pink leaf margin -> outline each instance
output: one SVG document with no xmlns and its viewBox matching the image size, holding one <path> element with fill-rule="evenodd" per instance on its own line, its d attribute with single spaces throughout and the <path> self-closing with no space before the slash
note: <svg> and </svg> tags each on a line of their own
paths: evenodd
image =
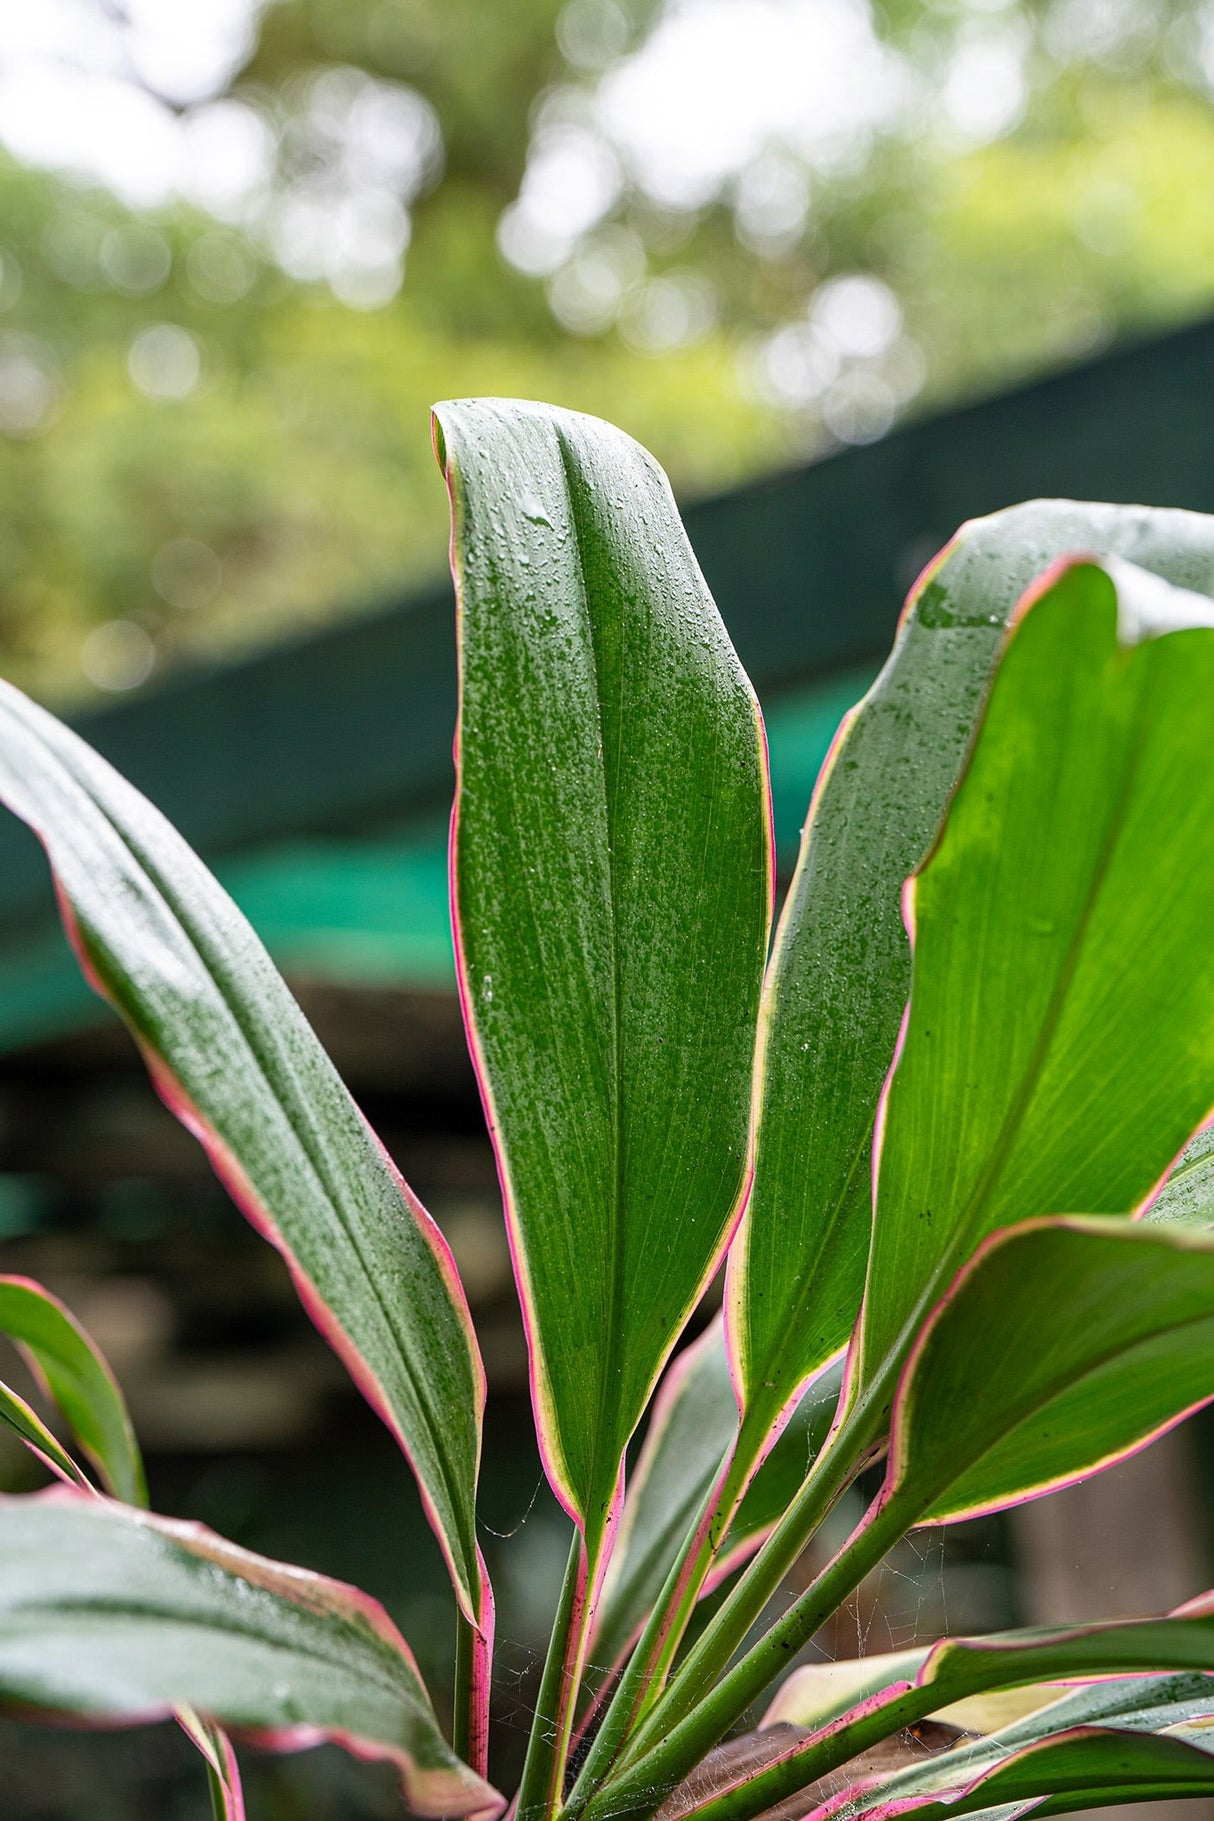
<svg viewBox="0 0 1214 1821">
<path fill-rule="evenodd" d="M 258 1555 L 230 1542 L 198 1522 L 166 1518 L 74 1487 L 57 1486 L 32 1495 L 0 1495 L 0 1506 L 15 1503 L 73 1504 L 118 1517 L 133 1527 L 154 1531 L 196 1559 L 321 1618 L 330 1618 L 371 1634 L 394 1653 L 423 1696 L 426 1689 L 411 1650 L 380 1602 L 352 1585 Z M 453 1759 L 452 1770 L 422 1768 L 404 1748 L 339 1728 L 300 1723 L 272 1729 L 239 1725 L 232 1730 L 263 1749 L 290 1754 L 326 1743 L 336 1743 L 353 1756 L 369 1761 L 390 1762 L 399 1772 L 410 1809 L 428 1821 L 494 1821 L 505 1806 L 504 1798 L 477 1772 Z M 181 1722 L 178 1703 L 150 1703 L 147 1709 L 118 1716 L 74 1717 L 78 1724 L 111 1728 L 139 1726 L 171 1717 Z"/>
<path fill-rule="evenodd" d="M 159 1099 L 201 1145 L 216 1174 L 252 1226 L 283 1258 L 303 1308 L 324 1340 L 342 1362 L 356 1386 L 392 1434 L 413 1471 L 425 1513 L 443 1554 L 461 1610 L 478 1633 L 474 1680 L 486 1702 L 494 1633 L 494 1602 L 483 1554 L 477 1549 L 478 1587 L 466 1589 L 451 1543 L 403 1429 L 396 1416 L 382 1384 L 298 1260 L 269 1209 L 255 1191 L 242 1165 L 188 1094 L 163 1057 L 134 1029 L 133 1035 Z M 477 1402 L 478 1425 L 484 1409 L 487 1382 L 467 1299 L 450 1246 L 435 1222 L 400 1174 L 379 1138 L 359 1112 L 359 1116 L 399 1192 L 404 1209 L 433 1256 L 467 1340 Z M 31 825 L 48 858 L 61 921 L 82 974 L 93 991 L 122 1015 L 120 1006 L 94 963 L 72 903 L 62 885 L 55 867 L 52 839 L 41 827 Z"/>
<path fill-rule="evenodd" d="M 122 1420 L 123 1429 L 134 1463 L 138 1467 L 140 1491 L 146 1498 L 146 1488 L 143 1483 L 142 1464 L 122 1392 L 108 1361 L 72 1312 L 62 1301 L 37 1280 L 20 1274 L 2 1274 L 0 1278 L 0 1289 L 11 1287 L 19 1289 L 53 1308 L 88 1352 L 111 1393 Z M 16 1338 L 14 1343 L 42 1391 L 52 1402 L 56 1401 L 37 1353 L 31 1346 Z M 121 1496 L 108 1466 L 82 1438 L 78 1438 L 84 1451 L 97 1468 L 107 1489 L 116 1497 Z M 52 1467 L 61 1479 L 59 1469 Z"/>
<path fill-rule="evenodd" d="M 805 1821 L 829 1821 L 845 1813 L 867 1821 L 885 1821 L 937 1805 L 948 1809 L 963 1803 L 1011 1766 L 1026 1764 L 1048 1750 L 1087 1739 L 1115 1739 L 1127 1736 L 1116 1728 L 1097 1725 L 1080 1725 L 1069 1728 L 1010 1753 L 995 1764 L 986 1766 L 977 1776 L 952 1786 L 885 1801 L 867 1802 L 865 1798 L 879 1793 L 885 1779 L 878 1775 L 861 1778 L 806 1813 Z M 1046 1788 L 1036 1796 L 1017 1798 L 1016 1814 L 1024 1815 L 1052 1793 Z M 1214 1783 L 1214 1767 L 1207 1756 L 1190 1746 L 1193 1756 L 1206 1762 L 1208 1779 Z M 1181 1746 L 1187 1742 L 1174 1738 L 1171 1743 Z"/>
<path fill-rule="evenodd" d="M 239 1768 L 231 1740 L 221 1728 L 188 1708 L 179 1708 L 175 1715 L 178 1725 L 199 1751 L 213 1773 L 222 1794 L 224 1821 L 247 1821 Z"/>
<path fill-rule="evenodd" d="M 904 882 L 901 895 L 901 916 L 913 957 L 916 944 L 916 901 L 918 880 L 935 855 L 944 836 L 951 806 L 968 772 L 973 751 L 985 720 L 992 686 L 1004 653 L 1030 610 L 1076 568 L 1093 567 L 1108 575 L 1104 562 L 1098 555 L 1078 550 L 1055 559 L 1029 584 L 1016 602 L 1003 629 L 985 697 L 974 720 L 966 753 L 943 812 L 937 833 L 920 862 Z M 875 1220 L 878 1206 L 880 1168 L 892 1089 L 905 1046 L 912 1006 L 908 997 L 890 1063 L 877 1104 L 872 1152 L 872 1202 Z M 847 1410 L 859 1388 L 864 1342 L 867 1290 L 849 1348 L 840 1411 Z M 966 536 L 968 524 L 929 562 L 909 594 L 899 622 L 898 638 L 923 592 Z M 1189 1143 L 1200 1132 L 1214 1125 L 1214 1106 L 1126 1218 L 1139 1222 L 1149 1211 Z M 1047 1492 L 1075 1482 L 1069 1480 L 1041 1488 Z M 924 1323 L 924 1330 L 937 1316 L 939 1303 Z M 963 1514 L 971 1517 L 990 1514 L 986 1508 Z M 1165 1430 L 1160 1429 L 1139 1446 L 1145 1446 Z M 844 731 L 847 717 L 836 735 L 836 743 Z M 1136 1447 L 1112 1459 L 1137 1452 Z M 1009 1508 L 1000 1504 L 989 1511 Z M 832 759 L 829 752 L 822 771 Z"/>
<path fill-rule="evenodd" d="M 456 1597 L 474 1632 L 469 1747 L 474 1769 L 483 1776 L 487 1763 L 489 1707 L 496 1606 L 482 1550 L 476 1549 L 478 1584 L 471 1597 L 465 1588 L 450 1540 L 406 1436 L 375 1373 L 299 1263 L 264 1203 L 259 1199 L 241 1165 L 154 1051 L 140 1043 L 151 1078 L 161 1099 L 204 1148 L 218 1176 L 252 1225 L 283 1256 L 301 1304 L 326 1343 L 342 1362 L 356 1386 L 391 1433 L 412 1468 L 425 1514 L 443 1553 Z M 466 1297 L 448 1242 L 395 1166 L 378 1136 L 367 1127 L 414 1223 L 434 1255 L 467 1338 L 477 1397 L 478 1425 L 484 1410 L 486 1379 Z"/>
<path fill-rule="evenodd" d="M 539 1452 L 544 1471 L 557 1502 L 586 1539 L 587 1522 L 560 1447 L 559 1424 L 546 1361 L 539 1337 L 525 1241 L 489 1072 L 477 1029 L 459 907 L 457 870 L 462 771 L 463 673 L 460 665 L 458 681 L 458 710 L 453 752 L 456 786 L 449 825 L 448 890 L 457 986 L 462 1021 L 494 1156 L 502 1195 L 508 1246 L 520 1304 L 528 1356 L 529 1384 Z M 651 1378 L 649 1397 L 657 1385 L 684 1328 L 737 1236 L 753 1186 L 755 1132 L 752 1118 L 748 1135 L 746 1160 L 736 1202 L 724 1221 L 721 1239 L 672 1328 L 671 1339 Z M 464 639 L 464 576 L 458 537 L 460 498 L 459 467 L 449 455 L 437 412 L 431 414 L 432 447 L 447 487 L 450 504 L 449 563 L 454 589 L 457 648 L 462 650 Z M 622 1462 L 615 1493 L 603 1520 L 588 1584 L 579 1596 L 578 1628 L 582 1629 L 584 1652 L 617 1536 L 624 1497 L 624 1471 Z M 763 784 L 769 920 L 776 882 L 774 818 L 767 733 L 758 699 L 749 688 Z"/>
<path fill-rule="evenodd" d="M 900 1485 L 901 1471 L 909 1455 L 907 1440 L 908 1406 L 916 1367 L 946 1311 L 991 1254 L 1034 1230 L 1092 1231 L 1094 1217 L 1036 1216 L 987 1235 L 959 1270 L 922 1324 L 900 1373 L 893 1399 L 887 1477 L 870 1515 L 874 1519 L 894 1497 Z M 944 1516 L 915 1519 L 916 1527 L 925 1528 L 1006 1511 L 1089 1478 L 1108 1467 L 1135 1455 L 1214 1400 L 1213 1390 L 1197 1398 L 1127 1446 L 1115 1449 L 1075 1472 L 1044 1479 L 1012 1497 L 1000 1497 L 961 1508 L 951 1508 Z M 1136 1223 L 1123 1216 L 1102 1217 L 1112 1233 L 1120 1223 L 1124 1230 L 1134 1231 Z"/>
<path fill-rule="evenodd" d="M 775 1004 L 775 981 L 787 927 L 792 915 L 796 879 L 806 860 L 824 793 L 864 709 L 895 662 L 914 611 L 928 587 L 964 541 L 974 521 L 968 521 L 923 567 L 907 594 L 897 622 L 893 647 L 879 674 L 861 698 L 842 716 L 822 761 L 811 795 L 793 877 L 774 933 L 759 1017 L 759 1038 L 756 1050 L 752 1112 L 752 1179 L 754 1147 L 761 1108 L 766 1047 Z M 739 1217 L 735 1243 L 729 1249 L 724 1303 L 727 1347 L 740 1417 L 747 1411 L 744 1309 L 748 1263 L 744 1209 Z M 893 1057 L 878 1100 L 872 1158 L 874 1195 L 888 1090 L 901 1053 L 910 1005 L 905 1009 Z M 839 1355 L 833 1354 L 810 1371 L 792 1393 L 776 1421 L 758 1462 L 769 1452 L 813 1378 Z M 857 1349 L 854 1334 L 851 1346 L 840 1350 L 847 1353 L 847 1368 L 839 1406 L 839 1421 L 851 1402 Z M 903 915 L 905 923 L 909 909 L 904 886 Z M 765 757 L 767 752 L 766 729 L 763 733 Z M 774 823 L 771 846 L 774 865 Z M 913 949 L 913 929 L 907 926 Z M 863 1320 L 863 1304 L 857 1321 Z"/>
</svg>

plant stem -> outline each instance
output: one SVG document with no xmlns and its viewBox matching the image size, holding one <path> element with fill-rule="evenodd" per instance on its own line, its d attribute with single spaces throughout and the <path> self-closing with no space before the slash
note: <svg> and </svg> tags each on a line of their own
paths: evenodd
<svg viewBox="0 0 1214 1821">
<path fill-rule="evenodd" d="M 750 1778 L 708 1800 L 690 1812 L 684 1821 L 750 1821 L 769 1807 L 803 1789 L 873 1745 L 921 1719 L 947 1702 L 936 1687 L 913 1689 L 851 1723 L 839 1725 Z"/>
<path fill-rule="evenodd" d="M 710 1497 L 709 1508 L 689 1541 L 681 1584 L 676 1587 L 677 1599 L 663 1629 L 658 1629 L 636 1718 L 640 1722 L 661 1698 L 675 1657 L 704 1586 L 760 1460 L 771 1427 L 764 1418 L 761 1428 L 749 1422 L 750 1412 L 741 1426 L 731 1459 L 727 1460 Z"/>
<path fill-rule="evenodd" d="M 540 1821 L 555 1811 L 560 1801 L 576 1695 L 586 1643 L 588 1564 L 586 1547 L 581 1532 L 575 1530 L 543 1674 L 516 1805 L 517 1821 Z"/>
<path fill-rule="evenodd" d="M 481 1661 L 483 1646 L 478 1628 L 457 1608 L 454 1706 L 452 1743 L 455 1753 L 480 1776 L 487 1774 L 487 1734 L 484 1695 L 480 1683 L 486 1667 Z"/>
<path fill-rule="evenodd" d="M 572 1821 L 605 1777 L 631 1728 L 658 1696 L 712 1563 L 744 1490 L 748 1476 L 735 1449 L 730 1452 L 706 1497 L 661 1591 L 646 1626 L 625 1667 L 563 1812 Z"/>
<path fill-rule="evenodd" d="M 626 1762 L 634 1760 L 685 1718 L 718 1679 L 818 1527 L 864 1464 L 871 1439 L 862 1408 L 855 1407 L 827 1442 L 792 1505 L 677 1672 L 665 1694 L 651 1710 L 628 1747 Z"/>
<path fill-rule="evenodd" d="M 617 1776 L 610 1776 L 585 1810 L 586 1821 L 620 1821 L 650 1813 L 715 1744 L 884 1554 L 906 1527 L 906 1512 L 878 1501 L 849 1542 L 790 1609 L 710 1693 L 671 1723 L 666 1702 L 659 1703 L 637 1736 L 626 1763 Z"/>
</svg>

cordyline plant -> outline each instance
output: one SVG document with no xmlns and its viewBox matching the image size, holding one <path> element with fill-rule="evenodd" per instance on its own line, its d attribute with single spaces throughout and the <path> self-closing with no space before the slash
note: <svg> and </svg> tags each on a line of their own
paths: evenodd
<svg viewBox="0 0 1214 1821">
<path fill-rule="evenodd" d="M 451 490 L 462 668 L 451 893 L 461 998 L 498 1163 L 528 1340 L 539 1447 L 573 1539 L 516 1807 L 520 1821 L 693 1821 L 1027 1813 L 1214 1791 L 1214 1593 L 1153 1619 L 959 1638 L 891 1656 L 791 1669 L 795 1657 L 899 1538 L 915 1527 L 1007 1509 L 1124 1457 L 1214 1394 L 1214 1051 L 1214 520 L 1178 512 L 1055 503 L 1027 505 L 966 526 L 914 588 L 886 669 L 839 729 L 815 792 L 771 954 L 772 842 L 763 724 L 653 460 L 604 423 L 531 404 L 482 400 L 440 407 L 435 444 Z M 242 916 L 162 817 L 73 734 L 10 688 L 0 698 L 0 794 L 44 841 L 80 964 L 131 1026 L 158 1090 L 287 1264 L 310 1313 L 407 1454 L 450 1571 L 457 1609 L 455 1737 L 445 1740 L 406 1643 L 370 1596 L 146 1511 L 142 1468 L 119 1392 L 94 1346 L 53 1296 L 21 1278 L 0 1279 L 0 1326 L 26 1349 L 79 1444 L 75 1455 L 9 1390 L 2 1414 L 64 1484 L 0 1502 L 0 1693 L 16 1706 L 129 1723 L 174 1713 L 206 1756 L 217 1815 L 243 1812 L 229 1730 L 281 1749 L 328 1739 L 399 1766 L 406 1803 L 424 1817 L 498 1814 L 486 1757 L 493 1609 L 474 1511 L 484 1379 L 466 1301 L 445 1242 L 367 1127 Z M 772 1598 L 845 1491 L 878 1462 L 885 1477 L 852 1534 L 796 1597 Z M 679 1337 L 728 1254 L 724 1317 L 678 1354 Z M 624 1454 L 652 1402 L 645 1442 L 627 1489 Z M 725 1584 L 706 1623 L 696 1603 Z"/>
</svg>

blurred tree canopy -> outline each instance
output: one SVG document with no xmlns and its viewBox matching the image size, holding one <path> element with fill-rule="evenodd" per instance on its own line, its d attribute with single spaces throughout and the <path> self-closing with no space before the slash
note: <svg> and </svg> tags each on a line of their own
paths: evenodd
<svg viewBox="0 0 1214 1821">
<path fill-rule="evenodd" d="M 615 418 L 655 449 L 682 490 L 699 492 L 800 455 L 879 435 L 905 410 L 969 393 L 1207 308 L 1214 289 L 1214 10 L 1203 0 L 474 0 L 222 0 L 234 49 L 196 83 L 140 48 L 144 3 L 54 0 L 77 21 L 92 9 L 132 117 L 149 108 L 194 177 L 109 186 L 100 121 L 95 160 L 56 148 L 44 122 L 6 131 L 4 72 L 24 81 L 21 43 L 0 46 L 0 436 L 0 645 L 7 674 L 58 699 L 133 686 L 185 655 L 229 650 L 362 604 L 438 568 L 446 514 L 426 442 L 426 405 L 447 393 L 539 395 Z M 81 60 L 52 44 L 41 62 Z"/>
</svg>

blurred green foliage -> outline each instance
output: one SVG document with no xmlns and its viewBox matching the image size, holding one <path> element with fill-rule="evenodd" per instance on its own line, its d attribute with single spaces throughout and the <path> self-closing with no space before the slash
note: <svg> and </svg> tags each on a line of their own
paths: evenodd
<svg viewBox="0 0 1214 1821">
<path fill-rule="evenodd" d="M 59 701 L 136 683 L 183 657 L 232 650 L 356 607 L 437 570 L 446 519 L 427 444 L 425 407 L 437 396 L 490 392 L 539 396 L 613 417 L 656 450 L 682 491 L 703 491 L 838 442 L 866 440 L 922 401 L 947 401 L 1205 309 L 1214 295 L 1214 35 L 1197 0 L 902 0 L 829 0 L 833 16 L 869 34 L 900 97 L 839 153 L 817 158 L 778 127 L 690 200 L 662 195 L 600 105 L 606 86 L 670 23 L 733 6 L 740 29 L 780 10 L 780 1 L 695 0 L 663 12 L 655 0 L 272 0 L 227 92 L 273 128 L 276 164 L 264 204 L 220 221 L 181 201 L 137 215 L 98 185 L 7 161 L 0 168 L 0 651 L 7 674 Z M 398 187 L 409 239 L 402 289 L 349 301 L 282 244 L 292 199 L 332 192 L 337 129 L 316 122 L 362 97 L 419 100 L 439 135 Z M 601 166 L 603 194 L 539 254 L 508 232 L 545 156 Z"/>
</svg>

